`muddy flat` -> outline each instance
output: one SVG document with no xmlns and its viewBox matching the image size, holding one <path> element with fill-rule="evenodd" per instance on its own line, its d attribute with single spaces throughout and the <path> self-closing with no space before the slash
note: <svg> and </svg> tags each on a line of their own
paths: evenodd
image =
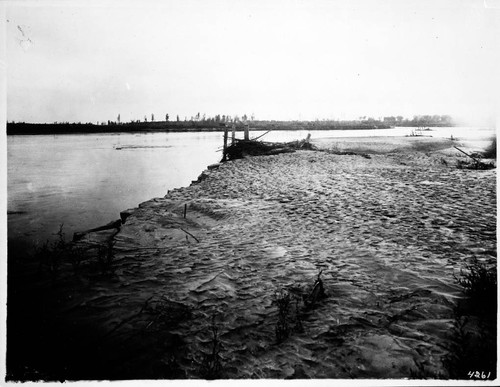
<svg viewBox="0 0 500 387">
<path fill-rule="evenodd" d="M 25 361 L 28 375 L 53 376 L 59 374 L 64 379 L 199 378 L 409 378 L 414 377 L 449 378 L 447 364 L 454 323 L 454 308 L 463 294 L 454 277 L 473 255 L 486 262 L 496 260 L 496 172 L 456 169 L 457 152 L 452 141 L 428 138 L 368 139 L 316 139 L 315 145 L 333 152 L 309 151 L 247 158 L 224 163 L 203 173 L 198 182 L 149 201 L 132 210 L 114 240 L 112 262 L 107 272 L 92 276 L 74 271 L 68 265 L 57 286 L 39 279 L 19 292 L 22 301 L 44 299 L 44 308 L 33 313 L 35 319 L 43 317 L 45 326 L 57 327 L 61 340 L 58 357 L 36 371 L 37 355 Z M 319 275 L 326 295 L 308 303 Z M 284 321 L 276 303 L 288 294 L 290 302 Z M 280 321 L 286 325 L 286 337 L 276 338 Z M 25 320 L 24 312 L 13 311 L 13 319 Z M 44 328 L 47 336 L 53 338 L 52 329 Z M 358 154 L 335 154 L 348 150 Z M 36 340 L 41 333 L 36 331 L 31 339 Z M 33 295 L 35 284 L 41 291 Z"/>
</svg>

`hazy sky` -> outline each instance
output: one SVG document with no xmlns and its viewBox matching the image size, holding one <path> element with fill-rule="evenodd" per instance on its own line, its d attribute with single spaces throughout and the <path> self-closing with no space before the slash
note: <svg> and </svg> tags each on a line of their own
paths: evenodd
<svg viewBox="0 0 500 387">
<path fill-rule="evenodd" d="M 500 67 L 500 1 L 420 0 L 369 1 L 277 0 L 216 0 L 168 1 L 89 2 L 53 1 L 6 2 L 7 94 L 7 119 L 28 122 L 78 121 L 87 122 L 115 120 L 119 113 L 123 121 L 141 119 L 154 113 L 157 120 L 164 119 L 166 113 L 189 117 L 197 113 L 241 115 L 254 113 L 257 119 L 295 119 L 377 117 L 389 115 L 446 114 L 483 120 L 497 115 L 499 111 Z"/>
</svg>

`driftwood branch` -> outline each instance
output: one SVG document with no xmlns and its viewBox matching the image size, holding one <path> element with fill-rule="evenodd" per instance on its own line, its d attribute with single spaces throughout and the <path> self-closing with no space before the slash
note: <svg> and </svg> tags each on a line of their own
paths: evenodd
<svg viewBox="0 0 500 387">
<path fill-rule="evenodd" d="M 264 136 L 270 132 L 272 131 L 270 130 L 267 131 L 263 134 L 257 137 L 252 139 L 252 141 L 258 140 L 260 138 Z"/>
<path fill-rule="evenodd" d="M 193 238 L 199 243 L 200 241 L 193 235 L 187 231 L 182 228 L 180 228 L 182 231 L 189 235 Z"/>
<path fill-rule="evenodd" d="M 455 146 L 453 147 L 459 151 L 472 159 L 477 163 L 481 163 L 479 162 L 481 161 L 467 153 L 459 148 Z"/>
<path fill-rule="evenodd" d="M 122 223 L 121 219 L 117 219 L 119 220 L 113 221 L 103 226 L 91 229 L 81 232 L 75 232 L 73 236 L 73 241 L 77 241 L 81 239 L 87 234 L 94 232 L 102 231 L 112 229 L 120 229 Z"/>
</svg>

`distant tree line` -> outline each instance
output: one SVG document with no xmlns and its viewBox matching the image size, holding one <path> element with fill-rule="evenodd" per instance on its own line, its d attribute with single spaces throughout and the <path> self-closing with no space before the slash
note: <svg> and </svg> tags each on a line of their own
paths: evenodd
<svg viewBox="0 0 500 387">
<path fill-rule="evenodd" d="M 131 132 L 162 132 L 215 131 L 222 131 L 225 127 L 235 125 L 237 130 L 242 130 L 244 126 L 249 125 L 251 130 L 298 130 L 302 129 L 319 130 L 366 129 L 379 129 L 397 126 L 411 126 L 415 127 L 430 126 L 453 126 L 454 122 L 450 116 L 446 115 L 442 116 L 434 115 L 415 116 L 411 119 L 400 116 L 393 116 L 376 119 L 371 117 L 363 116 L 355 120 L 334 120 L 328 119 L 309 121 L 294 120 L 296 121 L 256 120 L 253 114 L 249 117 L 245 114 L 241 116 L 221 115 L 209 116 L 199 113 L 183 120 L 177 115 L 175 121 L 170 121 L 168 112 L 164 121 L 156 121 L 153 113 L 149 122 L 146 115 L 143 121 L 135 120 L 128 122 L 122 122 L 120 113 L 114 121 L 91 123 L 78 123 L 60 122 L 37 124 L 11 121 L 7 123 L 7 134 L 49 134 L 82 133 Z"/>
<path fill-rule="evenodd" d="M 317 119 L 313 122 L 326 122 L 332 125 L 339 124 L 351 126 L 356 125 L 385 126 L 383 127 L 402 126 L 453 126 L 454 124 L 452 117 L 448 115 L 415 115 L 412 119 L 400 116 L 389 116 L 377 119 L 366 116 L 361 116 L 356 120 L 337 120 L 325 119 L 321 120 Z M 229 124 L 252 123 L 256 122 L 254 113 L 249 116 L 246 114 L 240 115 L 222 115 L 218 114 L 213 116 L 208 116 L 204 113 L 198 113 L 189 117 L 185 116 L 183 122 L 189 122 L 192 124 Z M 107 121 L 107 125 L 126 124 L 120 122 L 120 115 L 118 115 L 116 122 L 111 121 Z M 163 122 L 169 122 L 169 114 L 167 113 Z M 151 118 L 150 122 L 156 122 L 154 114 L 151 114 Z M 181 121 L 179 115 L 176 115 L 176 123 Z M 133 120 L 129 123 L 140 123 L 140 120 Z M 148 122 L 147 116 L 144 116 L 143 122 Z M 106 125 L 106 123 L 101 123 L 102 125 Z"/>
<path fill-rule="evenodd" d="M 416 115 L 411 119 L 406 119 L 401 116 L 391 116 L 383 118 L 383 122 L 389 125 L 394 126 L 417 126 L 415 127 L 424 126 L 453 126 L 454 124 L 451 116 L 447 115 Z"/>
<path fill-rule="evenodd" d="M 204 113 L 198 112 L 198 113 L 189 117 L 185 116 L 183 120 L 184 122 L 199 123 L 217 124 L 222 123 L 242 123 L 253 122 L 255 119 L 255 115 L 253 114 L 249 116 L 246 114 L 241 115 L 241 117 L 238 115 L 230 116 L 232 115 L 225 115 L 217 114 L 213 116 L 208 116 Z M 115 121 L 107 120 L 107 122 L 98 122 L 97 125 L 126 125 L 128 122 L 122 122 L 120 113 L 118 115 Z M 137 119 L 129 121 L 128 123 L 133 124 L 144 122 L 144 123 L 148 122 L 148 117 L 149 116 L 145 115 L 142 121 Z M 157 121 L 160 122 L 169 122 L 170 115 L 166 112 L 164 121 Z M 152 113 L 149 122 L 156 122 L 154 113 Z M 176 122 L 180 122 L 181 120 L 179 115 L 176 115 Z"/>
</svg>

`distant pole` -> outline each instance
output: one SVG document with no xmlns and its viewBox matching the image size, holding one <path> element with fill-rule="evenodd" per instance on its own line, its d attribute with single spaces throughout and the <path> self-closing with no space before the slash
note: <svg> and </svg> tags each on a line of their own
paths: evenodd
<svg viewBox="0 0 500 387">
<path fill-rule="evenodd" d="M 236 129 L 234 123 L 232 126 L 232 139 L 231 144 L 234 145 L 235 143 L 235 137 Z"/>
<path fill-rule="evenodd" d="M 224 136 L 223 153 L 223 161 L 226 161 L 227 152 L 227 148 L 228 132 L 228 128 L 226 125 L 224 132 Z"/>
<path fill-rule="evenodd" d="M 246 124 L 244 130 L 244 138 L 245 140 L 249 140 L 249 126 L 250 125 Z"/>
</svg>

